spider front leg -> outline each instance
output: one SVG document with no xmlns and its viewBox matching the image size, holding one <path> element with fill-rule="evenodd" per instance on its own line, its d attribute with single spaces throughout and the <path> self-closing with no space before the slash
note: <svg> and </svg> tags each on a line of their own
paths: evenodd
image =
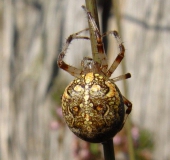
<svg viewBox="0 0 170 160">
<path fill-rule="evenodd" d="M 119 46 L 120 52 L 116 58 L 108 71 L 107 70 L 106 76 L 110 77 L 112 73 L 113 73 L 120 63 L 124 57 L 125 50 L 124 45 L 123 45 L 121 40 L 117 31 L 110 31 L 108 32 L 103 34 L 102 37 L 107 36 L 109 34 L 113 34 L 117 41 Z"/>
<path fill-rule="evenodd" d="M 108 67 L 107 58 L 104 50 L 104 46 L 102 41 L 102 37 L 99 30 L 93 17 L 91 13 L 92 12 L 89 12 L 85 6 L 82 6 L 82 7 L 85 11 L 87 15 L 90 25 L 94 32 L 94 34 L 96 37 L 97 47 L 96 45 L 97 49 L 97 53 L 94 54 L 94 60 L 100 64 L 101 66 L 101 71 L 105 73 L 106 73 Z"/>
<path fill-rule="evenodd" d="M 85 29 L 76 33 L 75 33 L 71 35 L 67 38 L 66 43 L 63 50 L 62 51 L 59 55 L 58 58 L 57 62 L 59 67 L 71 74 L 72 76 L 79 77 L 82 71 L 81 69 L 78 69 L 65 63 L 63 60 L 66 54 L 68 47 L 70 44 L 72 40 L 77 39 L 82 39 L 89 40 L 89 37 L 81 36 L 77 36 L 84 31 L 90 30 L 88 29 L 89 28 Z"/>
</svg>

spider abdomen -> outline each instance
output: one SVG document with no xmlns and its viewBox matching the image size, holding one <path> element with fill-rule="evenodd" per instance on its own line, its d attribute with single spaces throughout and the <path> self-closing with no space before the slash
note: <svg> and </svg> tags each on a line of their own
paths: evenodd
<svg viewBox="0 0 170 160">
<path fill-rule="evenodd" d="M 62 97 L 62 107 L 63 115 L 67 124 L 73 133 L 82 139 L 91 142 L 97 143 L 105 141 L 110 138 L 111 138 L 120 130 L 123 125 L 124 117 L 125 113 L 123 99 L 121 94 L 117 86 L 110 80 L 105 79 L 103 76 L 91 72 L 81 76 L 80 78 L 77 78 L 71 82 L 71 84 L 66 88 Z"/>
</svg>

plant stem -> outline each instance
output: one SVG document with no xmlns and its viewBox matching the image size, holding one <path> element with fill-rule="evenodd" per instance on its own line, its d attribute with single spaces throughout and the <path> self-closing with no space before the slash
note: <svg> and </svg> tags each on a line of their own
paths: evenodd
<svg viewBox="0 0 170 160">
<path fill-rule="evenodd" d="M 99 30 L 100 30 L 99 23 L 98 14 L 96 0 L 85 0 L 86 4 L 86 9 L 87 7 L 88 11 L 90 11 L 94 19 Z M 94 32 L 89 22 L 90 34 L 91 46 L 93 59 L 96 61 L 97 61 L 95 54 L 97 53 L 97 46 L 96 48 L 97 44 L 96 39 L 94 33 Z"/>
<path fill-rule="evenodd" d="M 108 141 L 102 143 L 103 145 L 104 154 L 105 160 L 115 160 L 114 151 L 113 139 L 109 139 Z"/>
<path fill-rule="evenodd" d="M 113 145 L 113 141 L 114 140 L 110 139 L 108 141 L 101 143 L 103 144 L 104 156 L 105 160 L 115 160 L 114 149 Z M 96 0 L 85 0 L 86 4 L 86 8 L 90 11 L 94 19 L 99 30 L 100 30 L 99 23 L 97 8 Z M 96 38 L 94 34 L 94 32 L 89 22 L 90 34 L 91 45 L 93 58 L 96 62 L 97 60 L 98 59 L 94 59 L 96 58 L 95 55 L 97 52 L 97 45 Z"/>
</svg>

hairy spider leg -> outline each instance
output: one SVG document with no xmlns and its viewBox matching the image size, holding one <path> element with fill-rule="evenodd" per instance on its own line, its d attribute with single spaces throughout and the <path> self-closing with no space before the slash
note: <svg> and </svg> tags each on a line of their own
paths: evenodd
<svg viewBox="0 0 170 160">
<path fill-rule="evenodd" d="M 66 54 L 68 47 L 70 44 L 72 40 L 77 39 L 81 39 L 90 40 L 90 38 L 85 36 L 77 36 L 84 31 L 90 30 L 87 28 L 83 30 L 78 32 L 71 35 L 67 38 L 66 43 L 61 53 L 59 54 L 57 64 L 58 62 L 58 66 L 69 73 L 73 76 L 76 77 L 80 77 L 80 76 L 82 72 L 82 70 L 80 69 L 78 69 L 65 63 L 63 60 Z"/>
<path fill-rule="evenodd" d="M 131 77 L 131 74 L 129 73 L 125 73 L 127 74 L 121 75 L 110 80 L 114 80 L 112 81 L 115 82 L 122 80 L 127 79 Z"/>
<path fill-rule="evenodd" d="M 117 31 L 110 31 L 108 32 L 103 34 L 102 37 L 106 36 L 110 34 L 113 34 L 117 41 L 119 46 L 120 51 L 116 58 L 109 69 L 106 74 L 107 77 L 110 77 L 115 70 L 118 66 L 124 57 L 125 50 L 124 45 L 123 45 L 119 35 Z"/>
<path fill-rule="evenodd" d="M 85 11 L 87 15 L 89 22 L 93 30 L 96 37 L 97 46 L 96 46 L 98 51 L 99 52 L 94 54 L 95 56 L 95 57 L 94 61 L 98 62 L 101 66 L 101 70 L 105 73 L 106 73 L 108 67 L 107 58 L 107 57 L 104 50 L 104 46 L 102 41 L 102 37 L 98 28 L 92 15 L 91 12 L 89 12 L 85 6 L 82 6 L 82 7 Z"/>
</svg>

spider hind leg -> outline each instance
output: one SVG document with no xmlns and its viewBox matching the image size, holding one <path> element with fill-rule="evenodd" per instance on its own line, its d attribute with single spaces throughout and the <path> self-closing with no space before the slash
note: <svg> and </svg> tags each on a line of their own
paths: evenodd
<svg viewBox="0 0 170 160">
<path fill-rule="evenodd" d="M 131 113 L 132 109 L 132 103 L 127 99 L 123 96 L 123 99 L 124 103 L 127 107 L 126 112 L 126 116 L 123 123 L 122 127 L 123 127 L 126 121 L 129 114 Z"/>
<path fill-rule="evenodd" d="M 125 105 L 127 106 L 126 113 L 128 115 L 131 113 L 132 109 L 132 103 L 127 99 L 123 96 L 123 100 Z"/>
<path fill-rule="evenodd" d="M 123 96 L 122 95 L 124 103 L 127 107 L 126 112 L 125 110 L 126 114 L 126 117 L 125 117 L 123 122 L 119 129 L 119 131 L 122 129 L 126 121 L 129 114 L 131 113 L 132 109 L 132 103 L 127 99 Z"/>
</svg>

